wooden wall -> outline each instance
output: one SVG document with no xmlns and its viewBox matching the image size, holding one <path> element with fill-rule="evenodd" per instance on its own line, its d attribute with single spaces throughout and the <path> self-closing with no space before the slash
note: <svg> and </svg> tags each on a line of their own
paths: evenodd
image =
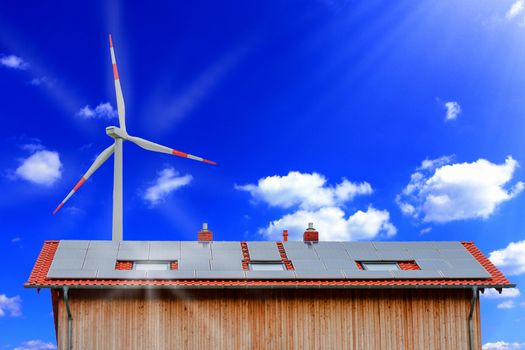
<svg viewBox="0 0 525 350">
<path fill-rule="evenodd" d="M 468 349 L 468 316 L 472 294 L 471 290 L 438 289 L 434 290 L 359 290 L 325 289 L 237 290 L 231 289 L 193 290 L 70 290 L 70 304 L 73 315 L 73 349 L 302 349 Z M 67 349 L 67 317 L 63 301 L 58 299 L 58 349 Z M 473 318 L 475 342 L 475 349 L 481 349 L 479 298 Z"/>
</svg>

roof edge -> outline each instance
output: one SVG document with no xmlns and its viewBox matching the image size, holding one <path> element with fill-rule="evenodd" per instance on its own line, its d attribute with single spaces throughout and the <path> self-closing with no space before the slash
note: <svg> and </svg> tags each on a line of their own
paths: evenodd
<svg viewBox="0 0 525 350">
<path fill-rule="evenodd" d="M 67 287 L 71 289 L 157 289 L 461 289 L 484 288 L 486 289 L 493 288 L 497 289 L 502 288 L 515 288 L 517 284 L 489 284 L 467 285 L 347 285 L 335 284 L 331 285 L 321 284 L 277 284 L 277 281 L 266 281 L 266 284 L 233 284 L 229 285 L 211 284 L 207 285 L 203 284 L 199 285 L 197 284 L 186 285 L 182 284 L 160 285 L 67 285 L 24 285 L 25 288 L 30 288 L 37 289 L 41 288 L 60 289 Z M 264 281 L 256 281 L 260 283 Z"/>
</svg>

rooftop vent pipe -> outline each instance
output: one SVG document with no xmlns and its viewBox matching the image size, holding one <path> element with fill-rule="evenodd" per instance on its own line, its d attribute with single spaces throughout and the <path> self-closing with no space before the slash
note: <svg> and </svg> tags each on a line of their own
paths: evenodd
<svg viewBox="0 0 525 350">
<path fill-rule="evenodd" d="M 306 242 L 318 242 L 319 240 L 319 235 L 318 231 L 314 228 L 314 224 L 312 223 L 308 223 L 308 227 L 305 231 L 303 235 L 303 241 Z"/>
<path fill-rule="evenodd" d="M 198 241 L 207 242 L 212 241 L 213 234 L 211 233 L 213 232 L 208 229 L 208 225 L 207 223 L 203 223 L 202 225 L 202 229 L 198 232 Z"/>
</svg>

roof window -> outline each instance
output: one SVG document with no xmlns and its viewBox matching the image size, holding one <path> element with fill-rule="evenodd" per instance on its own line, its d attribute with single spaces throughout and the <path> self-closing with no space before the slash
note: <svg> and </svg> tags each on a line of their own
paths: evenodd
<svg viewBox="0 0 525 350">
<path fill-rule="evenodd" d="M 146 271 L 171 270 L 170 263 L 171 262 L 154 262 L 143 261 L 139 262 L 134 262 L 133 266 L 135 270 Z"/>
<path fill-rule="evenodd" d="M 260 261 L 258 262 L 250 262 L 249 265 L 249 269 L 253 271 L 281 271 L 285 270 L 284 264 L 280 261 L 266 261 L 264 262 Z"/>
<path fill-rule="evenodd" d="M 361 262 L 362 265 L 364 270 L 378 271 L 399 270 L 399 265 L 395 262 L 379 262 L 373 261 L 375 262 Z"/>
</svg>

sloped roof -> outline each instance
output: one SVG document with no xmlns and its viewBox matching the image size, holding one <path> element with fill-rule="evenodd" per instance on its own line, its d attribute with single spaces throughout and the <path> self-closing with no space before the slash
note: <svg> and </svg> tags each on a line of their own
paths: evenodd
<svg viewBox="0 0 525 350">
<path fill-rule="evenodd" d="M 266 242 L 126 241 L 45 241 L 26 286 L 30 288 L 58 288 L 64 286 L 92 288 L 128 287 L 184 288 L 245 287 L 340 287 L 359 288 L 418 287 L 429 288 L 477 286 L 487 288 L 505 288 L 514 286 L 479 250 L 472 242 L 297 242 Z M 176 269 L 162 271 L 116 270 L 117 262 L 155 261 L 175 262 Z M 248 264 L 255 261 L 266 262 L 273 261 L 282 262 L 286 268 L 281 271 L 253 271 L 248 268 Z M 362 269 L 362 262 L 397 262 L 403 269 L 391 271 L 374 271 Z"/>
</svg>

